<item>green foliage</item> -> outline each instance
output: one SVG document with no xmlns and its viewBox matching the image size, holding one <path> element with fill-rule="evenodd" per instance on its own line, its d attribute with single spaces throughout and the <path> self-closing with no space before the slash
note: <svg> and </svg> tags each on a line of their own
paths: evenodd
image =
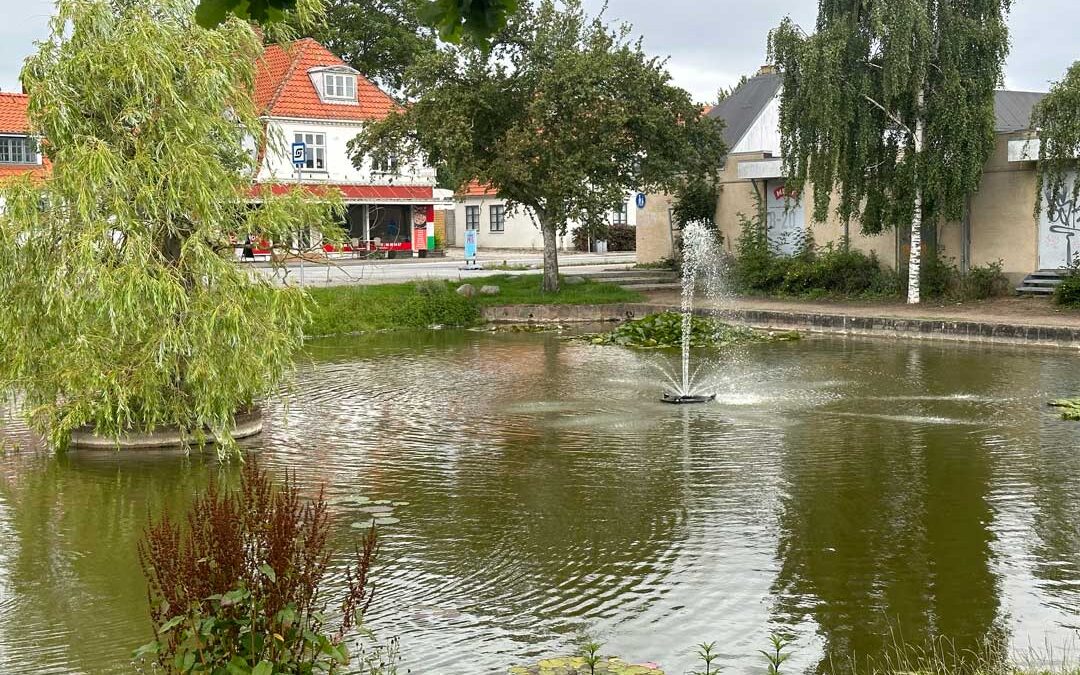
<svg viewBox="0 0 1080 675">
<path fill-rule="evenodd" d="M 438 30 L 441 38 L 448 42 L 457 43 L 467 36 L 473 43 L 486 49 L 490 38 L 505 27 L 508 19 L 517 9 L 519 4 L 518 0 L 426 0 L 421 13 L 423 18 Z"/>
<path fill-rule="evenodd" d="M 435 31 L 420 18 L 421 9 L 428 5 L 428 0 L 327 0 L 325 16 L 314 28 L 306 31 L 366 77 L 393 91 L 404 89 L 406 73 L 422 56 L 436 50 Z"/>
<path fill-rule="evenodd" d="M 271 39 L 290 39 L 295 36 L 291 26 L 309 26 L 321 13 L 323 0 L 199 0 L 198 5 L 195 9 L 195 20 L 201 28 L 212 29 L 219 27 L 231 17 L 260 24 L 267 37 Z"/>
<path fill-rule="evenodd" d="M 998 261 L 982 266 L 973 266 L 966 275 L 961 273 L 952 260 L 935 255 L 925 257 L 921 270 L 921 284 L 925 294 L 932 298 L 962 301 L 982 300 L 1006 295 L 1011 291 L 1008 279 L 1003 273 L 1003 261 Z"/>
<path fill-rule="evenodd" d="M 743 291 L 776 295 L 817 297 L 827 295 L 852 297 L 889 295 L 898 292 L 896 276 L 883 269 L 876 258 L 845 246 L 834 246 L 831 242 L 823 248 L 817 248 L 810 235 L 800 240 L 796 256 L 780 255 L 769 242 L 764 224 L 760 218 L 752 219 L 741 216 L 742 232 L 738 241 L 733 269 L 736 282 Z"/>
<path fill-rule="evenodd" d="M 968 273 L 960 278 L 960 297 L 965 300 L 979 300 L 1008 295 L 1012 290 L 1008 279 L 1003 272 L 1003 261 L 999 260 L 983 266 L 975 266 L 969 269 Z"/>
<path fill-rule="evenodd" d="M 1080 270 L 1073 268 L 1063 279 L 1061 284 L 1055 290 L 1054 299 L 1057 304 L 1070 307 L 1080 307 Z"/>
<path fill-rule="evenodd" d="M 675 312 L 665 312 L 626 322 L 608 333 L 584 337 L 596 345 L 614 345 L 650 349 L 674 349 L 682 347 L 683 329 L 683 316 Z M 693 316 L 691 320 L 691 347 L 723 348 L 736 345 L 797 339 L 798 335 L 794 333 L 766 333 L 748 328 L 730 325 L 710 318 Z"/>
<path fill-rule="evenodd" d="M 1041 140 L 1035 212 L 1041 211 L 1043 196 L 1047 197 L 1049 215 L 1051 219 L 1057 218 L 1061 210 L 1075 211 L 1075 203 L 1080 202 L 1080 181 L 1071 178 L 1077 168 L 1077 159 L 1080 155 L 1080 60 L 1070 67 L 1063 80 L 1054 84 L 1047 96 L 1038 103 L 1032 115 L 1031 128 L 1040 130 L 1037 137 Z"/>
<path fill-rule="evenodd" d="M 613 284 L 589 281 L 576 285 L 566 285 L 557 293 L 540 292 L 538 275 L 496 275 L 468 280 L 473 286 L 496 285 L 501 288 L 498 296 L 477 296 L 469 300 L 455 292 L 461 281 L 450 282 L 434 280 L 418 283 L 359 286 L 339 286 L 309 289 L 314 304 L 304 332 L 308 337 L 352 334 L 384 330 L 426 329 L 433 326 L 466 327 L 476 325 L 480 320 L 480 309 L 486 305 L 563 304 L 569 305 L 630 303 L 642 301 L 642 296 Z"/>
<path fill-rule="evenodd" d="M 636 236 L 638 231 L 634 226 L 619 224 L 606 224 L 596 228 L 590 233 L 584 228 L 576 228 L 573 236 L 574 248 L 579 251 L 587 251 L 589 247 L 590 237 L 592 242 L 599 240 L 607 240 L 609 252 L 618 252 L 635 251 L 637 243 Z"/>
<path fill-rule="evenodd" d="M 648 56 L 623 25 L 611 29 L 601 19 L 587 17 L 579 1 L 537 0 L 521 7 L 489 52 L 470 46 L 447 46 L 421 60 L 411 72 L 407 96 L 416 102 L 406 109 L 364 129 L 350 145 L 356 162 L 368 157 L 380 162 L 391 154 L 406 158 L 422 154 L 447 174 L 490 185 L 512 210 L 522 210 L 535 219 L 544 235 L 546 290 L 555 291 L 558 285 L 557 236 L 573 222 L 588 228 L 600 227 L 631 191 L 671 191 L 682 174 L 716 175 L 724 152 L 719 123 L 702 115 L 688 93 L 672 85 L 661 60 Z"/>
<path fill-rule="evenodd" d="M 704 670 L 692 671 L 690 675 L 716 675 L 719 671 L 719 667 L 714 667 L 713 663 L 719 659 L 719 655 L 717 652 L 717 642 L 703 643 L 697 645 L 696 654 L 698 658 L 704 667 Z"/>
<path fill-rule="evenodd" d="M 276 487 L 254 459 L 244 467 L 239 488 L 221 491 L 213 484 L 193 501 L 183 529 L 166 515 L 148 527 L 139 545 L 139 558 L 148 583 L 155 640 L 135 651 L 136 660 L 151 659 L 168 673 L 228 673 L 258 675 L 335 673 L 351 661 L 344 638 L 358 625 L 373 597 L 368 576 L 377 550 L 375 530 L 370 528 L 344 571 L 345 590 L 336 606 L 342 613 L 341 623 L 331 631 L 325 618 L 329 604 L 321 585 L 327 577 L 332 553 L 329 543 L 331 525 L 325 499 L 320 492 L 313 501 L 303 497 L 293 480 Z"/>
<path fill-rule="evenodd" d="M 53 165 L 50 178 L 7 180 L 0 189 L 5 206 L 0 226 L 0 390 L 22 392 L 23 411 L 32 427 L 60 447 L 73 430 L 88 425 L 105 437 L 169 426 L 197 435 L 207 428 L 227 438 L 234 413 L 276 390 L 293 366 L 307 312 L 303 291 L 277 288 L 237 267 L 233 259 L 229 236 L 288 241 L 293 231 L 311 225 L 333 236 L 339 206 L 292 193 L 278 198 L 265 193 L 263 207 L 251 208 L 247 200 L 257 161 L 244 142 L 267 142 L 251 93 L 262 41 L 250 25 L 233 19 L 210 31 L 195 26 L 189 0 L 64 0 L 58 4 L 51 35 L 27 61 L 21 78 L 29 94 L 29 116 L 34 133 L 48 140 L 42 150 Z"/>
<path fill-rule="evenodd" d="M 716 226 L 715 218 L 718 199 L 718 190 L 715 181 L 696 175 L 689 178 L 680 185 L 676 191 L 672 209 L 673 222 L 680 228 L 684 228 L 692 223 L 702 223 L 714 230 Z"/>
<path fill-rule="evenodd" d="M 1050 406 L 1061 409 L 1063 418 L 1072 421 L 1080 421 L 1080 399 L 1064 399 L 1051 402 Z"/>
<path fill-rule="evenodd" d="M 671 258 L 665 258 L 657 261 L 645 263 L 638 263 L 633 266 L 634 269 L 653 270 L 675 270 L 675 261 Z"/>
<path fill-rule="evenodd" d="M 840 0 L 820 3 L 816 32 L 808 36 L 788 18 L 770 34 L 770 53 L 783 76 L 781 107 L 782 152 L 789 188 L 802 193 L 806 182 L 814 185 L 813 215 L 819 222 L 827 219 L 834 187 L 839 189 L 838 212 L 843 219 L 860 218 L 864 233 L 875 233 L 912 224 L 917 196 L 922 195 L 924 220 L 960 219 L 966 196 L 976 189 L 994 143 L 994 91 L 1002 79 L 1002 67 L 1008 51 L 1008 32 L 1005 19 L 1011 0 L 945 0 L 929 3 L 919 0 Z M 916 130 L 926 131 L 922 152 L 916 150 Z"/>
<path fill-rule="evenodd" d="M 783 652 L 789 644 L 789 641 L 778 635 L 774 634 L 770 636 L 770 650 L 760 650 L 760 653 L 765 657 L 768 662 L 768 667 L 767 671 L 768 675 L 780 675 L 782 665 L 790 658 L 790 654 Z"/>
</svg>

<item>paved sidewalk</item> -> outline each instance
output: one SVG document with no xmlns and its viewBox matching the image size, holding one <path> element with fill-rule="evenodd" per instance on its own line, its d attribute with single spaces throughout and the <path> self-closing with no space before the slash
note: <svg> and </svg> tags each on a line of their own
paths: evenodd
<svg viewBox="0 0 1080 675">
<path fill-rule="evenodd" d="M 812 301 L 751 297 L 737 297 L 720 303 L 721 308 L 743 311 L 763 311 L 846 316 L 864 318 L 913 319 L 1019 325 L 1026 326 L 1052 326 L 1080 328 L 1080 310 L 1059 307 L 1046 298 L 999 298 L 991 300 L 946 304 L 932 302 L 914 306 L 896 302 L 866 302 Z M 674 293 L 648 293 L 649 302 L 678 305 L 680 298 Z M 699 301 L 698 306 L 708 306 Z"/>
</svg>

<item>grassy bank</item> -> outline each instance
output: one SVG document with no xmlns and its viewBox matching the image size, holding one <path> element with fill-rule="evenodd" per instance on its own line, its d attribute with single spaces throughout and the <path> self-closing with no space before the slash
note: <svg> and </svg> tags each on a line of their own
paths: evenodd
<svg viewBox="0 0 1080 675">
<path fill-rule="evenodd" d="M 641 295 L 607 283 L 588 281 L 575 285 L 564 284 L 559 292 L 553 294 L 541 292 L 541 275 L 496 275 L 468 280 L 478 291 L 484 285 L 500 286 L 500 294 L 496 296 L 477 296 L 469 300 L 454 292 L 464 282 L 434 280 L 409 283 L 363 286 L 339 286 L 309 289 L 313 299 L 312 314 L 305 331 L 308 336 L 327 336 L 386 330 L 424 329 L 434 325 L 460 327 L 476 326 L 481 320 L 481 308 L 485 306 L 537 304 L 610 304 L 643 301 Z"/>
</svg>

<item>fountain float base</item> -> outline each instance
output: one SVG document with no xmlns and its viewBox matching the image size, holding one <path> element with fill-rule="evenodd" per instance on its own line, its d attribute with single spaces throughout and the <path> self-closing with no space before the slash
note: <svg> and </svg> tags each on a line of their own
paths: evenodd
<svg viewBox="0 0 1080 675">
<path fill-rule="evenodd" d="M 680 405 L 703 404 L 715 401 L 716 395 L 701 396 L 687 395 L 679 395 L 671 393 L 664 393 L 662 401 L 669 404 Z"/>
</svg>

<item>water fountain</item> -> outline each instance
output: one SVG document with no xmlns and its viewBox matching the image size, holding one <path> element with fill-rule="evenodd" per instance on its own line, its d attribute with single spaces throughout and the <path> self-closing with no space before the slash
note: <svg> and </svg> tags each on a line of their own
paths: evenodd
<svg viewBox="0 0 1080 675">
<path fill-rule="evenodd" d="M 683 265 L 681 310 L 682 316 L 681 379 L 675 383 L 675 391 L 664 392 L 662 402 L 678 405 L 701 404 L 715 401 L 716 394 L 707 392 L 695 383 L 697 372 L 691 372 L 690 363 L 695 295 L 700 284 L 704 284 L 707 298 L 715 299 L 720 279 L 719 269 L 720 257 L 715 233 L 702 223 L 691 223 L 683 231 Z"/>
</svg>

